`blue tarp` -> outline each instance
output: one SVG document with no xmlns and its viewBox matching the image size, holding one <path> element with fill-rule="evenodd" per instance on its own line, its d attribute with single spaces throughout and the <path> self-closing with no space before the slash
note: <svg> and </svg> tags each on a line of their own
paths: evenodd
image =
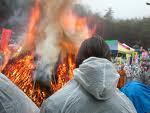
<svg viewBox="0 0 150 113">
<path fill-rule="evenodd" d="M 131 82 L 126 84 L 121 90 L 122 92 L 126 94 L 126 95 L 133 103 L 137 111 L 137 113 L 149 113 L 150 111 L 150 88 L 142 83 L 141 82 L 133 81 Z"/>
</svg>

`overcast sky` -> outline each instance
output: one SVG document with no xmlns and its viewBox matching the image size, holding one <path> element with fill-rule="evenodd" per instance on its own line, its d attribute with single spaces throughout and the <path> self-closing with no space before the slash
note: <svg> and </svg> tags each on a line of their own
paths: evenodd
<svg viewBox="0 0 150 113">
<path fill-rule="evenodd" d="M 94 12 L 102 12 L 100 13 L 105 14 L 106 10 L 110 7 L 111 7 L 114 13 L 114 17 L 117 18 L 125 18 L 123 19 L 129 18 L 133 18 L 137 17 L 140 18 L 144 16 L 145 17 L 150 16 L 150 5 L 146 5 L 146 2 L 150 2 L 150 0 L 82 0 L 82 3 L 89 6 Z"/>
</svg>

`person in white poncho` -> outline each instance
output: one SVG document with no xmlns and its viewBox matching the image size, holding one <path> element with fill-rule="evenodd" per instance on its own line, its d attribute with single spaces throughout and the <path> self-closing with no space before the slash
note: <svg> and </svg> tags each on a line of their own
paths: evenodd
<svg viewBox="0 0 150 113">
<path fill-rule="evenodd" d="M 76 61 L 77 63 L 77 67 L 74 71 L 74 76 L 73 80 L 69 81 L 64 87 L 51 96 L 43 103 L 41 108 L 40 113 L 136 113 L 136 111 L 133 105 L 129 99 L 122 93 L 116 88 L 118 82 L 119 76 L 115 68 L 115 67 L 110 60 L 110 52 L 109 48 L 102 38 L 98 36 L 94 36 L 94 37 L 88 39 L 83 42 L 79 50 Z"/>
<path fill-rule="evenodd" d="M 14 84 L 4 75 L 0 73 L 0 113 L 38 113 L 40 112 L 38 107 L 25 95 L 23 91 L 22 91 Z"/>
</svg>

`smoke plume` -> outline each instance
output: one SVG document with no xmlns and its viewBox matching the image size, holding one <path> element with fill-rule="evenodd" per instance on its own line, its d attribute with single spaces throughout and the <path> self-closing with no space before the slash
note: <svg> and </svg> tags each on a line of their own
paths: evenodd
<svg viewBox="0 0 150 113">
<path fill-rule="evenodd" d="M 61 48 L 60 41 L 65 39 L 67 37 L 64 37 L 63 32 L 64 34 L 64 30 L 62 26 L 61 19 L 65 12 L 71 8 L 73 4 L 73 0 L 43 0 L 42 3 L 42 15 L 40 23 L 38 27 L 37 36 L 35 39 L 36 47 L 36 53 L 40 55 L 40 59 L 37 62 L 38 66 L 37 69 L 34 74 L 34 80 L 38 81 L 42 81 L 44 84 L 47 83 L 46 85 L 49 85 L 51 78 L 52 71 L 56 62 L 58 58 L 59 52 L 60 54 Z"/>
<path fill-rule="evenodd" d="M 9 28 L 13 30 L 13 34 L 12 38 L 14 38 L 15 36 L 15 41 L 16 43 L 17 39 L 23 37 L 18 37 L 23 33 L 21 32 L 25 32 L 28 19 L 29 15 L 29 11 L 31 6 L 33 2 L 33 0 L 0 0 L 0 27 L 2 27 Z M 16 38 L 16 36 L 17 38 L 16 40 Z"/>
</svg>

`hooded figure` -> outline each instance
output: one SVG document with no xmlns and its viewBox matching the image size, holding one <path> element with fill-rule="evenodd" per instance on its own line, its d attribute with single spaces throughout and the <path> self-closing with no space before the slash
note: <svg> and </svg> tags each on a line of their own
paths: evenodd
<svg viewBox="0 0 150 113">
<path fill-rule="evenodd" d="M 0 113 L 39 113 L 39 109 L 25 94 L 15 85 L 4 75 L 0 73 Z"/>
<path fill-rule="evenodd" d="M 86 40 L 83 42 L 78 53 L 76 61 L 77 61 L 77 67 L 74 71 L 74 76 L 73 80 L 69 81 L 64 87 L 47 99 L 42 105 L 40 113 L 136 113 L 136 111 L 134 107 L 128 98 L 116 88 L 118 83 L 119 75 L 116 70 L 114 65 L 109 61 L 110 57 L 109 58 L 110 54 L 108 46 L 105 43 L 102 38 L 97 36 Z"/>
</svg>

